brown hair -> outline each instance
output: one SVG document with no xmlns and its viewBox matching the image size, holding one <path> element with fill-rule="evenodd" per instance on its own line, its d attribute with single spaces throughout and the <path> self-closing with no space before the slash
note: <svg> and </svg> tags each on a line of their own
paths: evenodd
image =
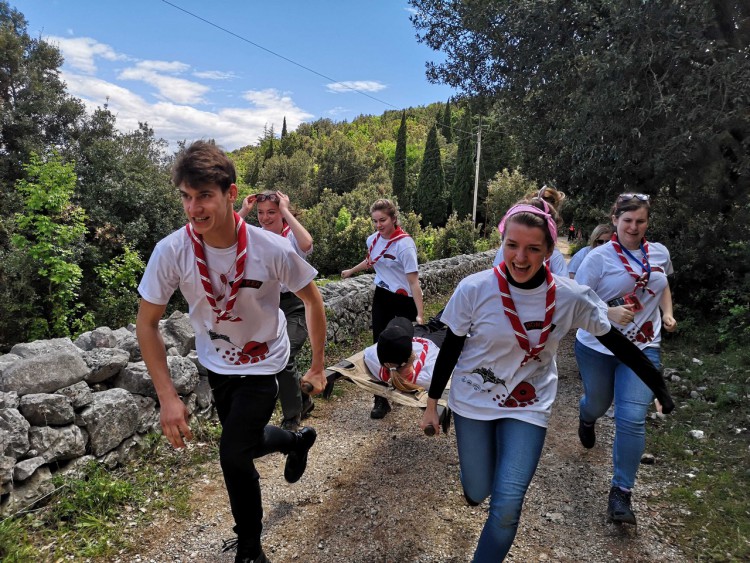
<svg viewBox="0 0 750 563">
<path fill-rule="evenodd" d="M 589 246 L 594 246 L 595 242 L 600 236 L 605 235 L 611 236 L 615 230 L 613 225 L 610 223 L 605 224 L 600 224 L 593 230 L 591 235 L 589 239 Z"/>
<path fill-rule="evenodd" d="M 541 229 L 545 235 L 545 240 L 550 252 L 554 249 L 555 243 L 546 221 L 542 216 L 529 212 L 520 212 L 512 215 L 507 219 L 506 223 L 515 223 L 530 227 L 536 227 Z M 558 226 L 558 229 L 561 224 L 561 220 L 553 206 L 548 204 L 538 197 L 529 199 L 525 199 L 518 202 L 514 205 L 524 204 L 533 206 L 549 214 Z"/>
<path fill-rule="evenodd" d="M 184 185 L 194 188 L 198 188 L 213 184 L 218 185 L 223 193 L 227 192 L 232 184 L 236 184 L 236 172 L 233 162 L 217 147 L 212 143 L 200 140 L 194 142 L 179 154 L 174 164 L 172 172 L 172 182 L 178 187 Z"/>
<path fill-rule="evenodd" d="M 532 194 L 531 198 L 536 198 L 543 199 L 553 207 L 559 215 L 563 201 L 566 197 L 565 193 L 545 184 L 539 191 L 538 193 Z"/>
<path fill-rule="evenodd" d="M 618 196 L 612 208 L 611 214 L 616 218 L 618 218 L 624 213 L 637 210 L 641 208 L 646 208 L 647 212 L 647 216 L 650 216 L 650 199 L 648 195 L 635 193 L 625 193 Z"/>
<path fill-rule="evenodd" d="M 380 211 L 385 213 L 390 216 L 393 221 L 395 226 L 399 226 L 398 215 L 398 211 L 396 206 L 391 200 L 387 199 L 378 199 L 371 205 L 370 210 L 370 215 L 376 211 Z"/>
</svg>

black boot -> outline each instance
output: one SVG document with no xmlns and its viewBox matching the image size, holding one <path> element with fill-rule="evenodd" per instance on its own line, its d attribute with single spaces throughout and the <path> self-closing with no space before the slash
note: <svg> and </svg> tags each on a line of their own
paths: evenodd
<svg viewBox="0 0 750 563">
<path fill-rule="evenodd" d="M 374 406 L 370 414 L 372 419 L 381 419 L 385 417 L 387 413 L 391 411 L 391 407 L 387 399 L 383 397 L 375 395 L 374 400 Z"/>
<path fill-rule="evenodd" d="M 295 446 L 287 456 L 284 473 L 285 479 L 290 483 L 296 483 L 302 476 L 306 468 L 309 451 L 315 442 L 317 435 L 315 430 L 311 427 L 303 427 L 302 429 L 294 433 L 297 438 Z"/>
<path fill-rule="evenodd" d="M 631 492 L 623 491 L 619 486 L 613 486 L 610 491 L 609 495 L 608 504 L 607 515 L 610 520 L 614 522 L 626 523 L 636 525 L 636 519 L 631 507 Z"/>
<path fill-rule="evenodd" d="M 579 424 L 578 433 L 579 439 L 581 443 L 585 448 L 590 449 L 594 447 L 596 440 L 595 427 L 595 423 L 585 423 L 583 420 L 579 419 Z"/>
</svg>

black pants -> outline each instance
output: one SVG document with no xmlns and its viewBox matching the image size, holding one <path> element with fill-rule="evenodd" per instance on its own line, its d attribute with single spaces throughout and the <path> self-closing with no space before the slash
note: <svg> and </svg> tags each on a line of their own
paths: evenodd
<svg viewBox="0 0 750 563">
<path fill-rule="evenodd" d="M 275 406 L 278 389 L 276 375 L 253 375 L 243 376 L 219 374 L 209 371 L 208 375 L 222 429 L 220 444 L 220 462 L 235 524 L 234 530 L 251 549 L 252 553 L 259 552 L 263 513 L 259 480 L 259 475 L 252 460 L 273 452 L 290 453 L 296 442 L 296 437 L 293 433 L 268 425 Z"/>
<path fill-rule="evenodd" d="M 379 335 L 385 328 L 390 320 L 398 316 L 407 318 L 412 321 L 416 321 L 417 311 L 416 305 L 412 297 L 405 295 L 396 294 L 380 287 L 376 287 L 373 299 L 372 308 L 372 323 L 373 343 L 377 342 Z"/>
</svg>

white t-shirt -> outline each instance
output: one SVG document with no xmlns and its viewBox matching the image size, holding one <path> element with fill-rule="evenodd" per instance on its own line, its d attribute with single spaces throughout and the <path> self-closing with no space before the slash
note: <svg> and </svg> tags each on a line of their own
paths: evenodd
<svg viewBox="0 0 750 563">
<path fill-rule="evenodd" d="M 592 250 L 592 246 L 586 246 L 574 254 L 571 258 L 567 265 L 568 272 L 575 275 L 583 260 L 588 253 Z"/>
<path fill-rule="evenodd" d="M 539 357 L 520 367 L 526 354 L 517 341 L 511 323 L 504 311 L 495 270 L 486 270 L 469 276 L 461 281 L 448 303 L 441 319 L 457 336 L 469 335 L 453 372 L 448 404 L 452 410 L 463 416 L 478 420 L 493 420 L 503 418 L 513 418 L 543 427 L 547 426 L 557 388 L 556 352 L 560 341 L 570 329 L 582 327 L 598 335 L 606 334 L 610 329 L 606 306 L 593 291 L 566 277 L 553 275 L 556 285 L 555 309 L 552 320 L 553 328 Z M 543 283 L 537 288 L 526 290 L 511 285 L 510 290 L 518 315 L 526 330 L 531 348 L 538 344 L 544 322 L 547 284 Z"/>
<path fill-rule="evenodd" d="M 301 249 L 293 231 L 290 230 L 286 237 L 282 237 L 289 241 L 293 249 L 299 256 L 305 260 L 307 260 L 307 258 L 313 251 L 313 246 L 311 245 L 310 249 L 306 252 Z M 284 293 L 291 291 L 282 282 L 281 287 L 281 292 Z"/>
<path fill-rule="evenodd" d="M 550 271 L 554 274 L 561 276 L 568 277 L 568 267 L 564 257 L 560 251 L 556 248 L 554 248 L 551 256 L 549 262 Z M 493 262 L 493 267 L 499 265 L 503 260 L 503 246 L 502 243 Z"/>
<path fill-rule="evenodd" d="M 638 290 L 636 295 L 643 308 L 635 314 L 633 323 L 626 326 L 611 323 L 641 349 L 651 346 L 658 346 L 661 340 L 661 329 L 662 325 L 659 302 L 668 284 L 667 275 L 674 273 L 669 253 L 665 246 L 659 243 L 649 242 L 649 263 L 652 269 L 647 287 L 652 291 Z M 588 253 L 577 271 L 575 281 L 591 287 L 603 301 L 607 302 L 634 292 L 635 281 L 625 268 L 610 241 Z M 612 355 L 610 351 L 584 330 L 578 330 L 577 339 L 588 347 L 605 354 Z M 634 272 L 639 275 L 643 272 L 641 262 L 632 260 L 624 253 Z M 638 261 L 643 257 L 640 249 L 631 253 Z"/>
<path fill-rule="evenodd" d="M 413 368 L 417 375 L 416 384 L 426 389 L 429 389 L 435 364 L 439 351 L 439 347 L 433 342 L 425 338 L 416 337 L 412 339 L 412 347 L 415 357 L 413 364 Z M 382 381 L 387 381 L 389 377 L 384 377 L 384 372 L 388 372 L 380 364 L 377 354 L 377 344 L 373 344 L 364 350 L 364 359 L 372 377 Z"/>
<path fill-rule="evenodd" d="M 380 257 L 374 265 L 375 275 L 374 283 L 377 287 L 381 287 L 393 293 L 412 296 L 412 292 L 407 279 L 406 274 L 418 272 L 417 250 L 413 239 L 409 236 L 396 241 L 388 247 L 387 251 L 381 256 L 383 250 L 390 241 L 381 236 L 370 253 L 371 260 Z M 373 233 L 367 239 L 365 249 L 369 249 L 378 233 Z"/>
<path fill-rule="evenodd" d="M 232 311 L 243 320 L 234 322 L 226 321 L 216 322 L 216 316 L 208 302 L 200 278 L 192 243 L 184 227 L 159 241 L 149 261 L 138 290 L 144 300 L 159 305 L 165 305 L 178 287 L 188 303 L 190 320 L 196 334 L 196 348 L 201 364 L 215 373 L 244 375 L 253 374 L 274 374 L 280 372 L 288 362 L 289 348 L 285 317 L 279 308 L 280 286 L 283 281 L 292 291 L 300 291 L 316 277 L 317 271 L 294 252 L 289 242 L 277 235 L 247 224 L 247 254 L 244 271 L 244 280 Z M 224 295 L 218 306 L 223 309 L 231 287 L 220 282 L 220 276 L 229 272 L 228 278 L 234 278 L 235 272 L 236 244 L 229 248 L 219 249 L 204 245 L 209 274 L 216 295 Z"/>
</svg>

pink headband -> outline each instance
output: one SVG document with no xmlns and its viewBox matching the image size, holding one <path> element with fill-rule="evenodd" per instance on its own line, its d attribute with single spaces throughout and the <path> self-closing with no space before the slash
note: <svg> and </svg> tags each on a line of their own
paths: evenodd
<svg viewBox="0 0 750 563">
<path fill-rule="evenodd" d="M 548 229 L 552 238 L 553 242 L 557 242 L 557 226 L 551 215 L 547 212 L 541 210 L 535 206 L 527 204 L 519 204 L 512 207 L 508 210 L 498 226 L 498 230 L 502 236 L 504 234 L 506 221 L 512 216 L 516 214 L 525 212 L 534 214 L 546 219 Z M 548 204 L 542 200 L 546 209 L 549 210 Z"/>
</svg>

